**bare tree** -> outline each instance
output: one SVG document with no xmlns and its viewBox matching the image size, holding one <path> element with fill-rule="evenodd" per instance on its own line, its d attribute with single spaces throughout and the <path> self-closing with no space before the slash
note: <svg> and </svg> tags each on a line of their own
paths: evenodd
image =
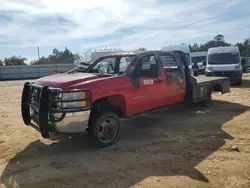
<svg viewBox="0 0 250 188">
<path fill-rule="evenodd" d="M 146 51 L 146 48 L 142 47 L 141 47 L 137 50 L 142 51 Z"/>
</svg>

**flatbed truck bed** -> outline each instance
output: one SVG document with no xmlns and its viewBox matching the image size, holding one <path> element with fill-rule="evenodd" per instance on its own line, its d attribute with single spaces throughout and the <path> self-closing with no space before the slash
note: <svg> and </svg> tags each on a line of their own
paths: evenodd
<svg viewBox="0 0 250 188">
<path fill-rule="evenodd" d="M 216 82 L 224 80 L 228 80 L 230 78 L 226 77 L 213 77 L 201 76 L 197 76 L 195 77 L 198 85 L 199 84 L 200 84 L 208 82 Z"/>
<path fill-rule="evenodd" d="M 218 91 L 222 93 L 222 94 L 230 92 L 230 78 L 226 77 L 211 77 L 201 76 L 197 76 L 195 77 L 191 77 L 191 86 L 192 84 L 191 92 L 192 102 L 195 103 L 202 101 L 210 100 L 211 99 L 211 95 L 213 91 Z"/>
</svg>

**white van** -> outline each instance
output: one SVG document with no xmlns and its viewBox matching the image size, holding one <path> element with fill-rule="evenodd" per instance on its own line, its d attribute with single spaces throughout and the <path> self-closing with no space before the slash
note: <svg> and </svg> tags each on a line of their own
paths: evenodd
<svg viewBox="0 0 250 188">
<path fill-rule="evenodd" d="M 232 81 L 237 81 L 237 84 L 240 85 L 242 81 L 242 68 L 240 60 L 240 53 L 238 47 L 234 46 L 228 46 L 224 47 L 217 47 L 209 48 L 208 51 L 207 60 L 207 64 L 205 72 L 206 76 L 219 76 L 230 77 Z"/>
<path fill-rule="evenodd" d="M 193 77 L 194 73 L 192 65 L 191 57 L 190 53 L 190 49 L 188 45 L 180 44 L 182 45 L 173 45 L 165 46 L 161 48 L 161 51 L 180 51 L 184 53 L 185 53 L 186 61 L 188 62 L 190 73 Z"/>
<path fill-rule="evenodd" d="M 206 65 L 204 65 L 204 61 L 205 63 L 207 59 L 207 53 L 209 52 L 205 51 L 200 51 L 202 52 L 193 52 L 191 53 L 191 57 L 192 63 L 197 63 L 199 71 L 199 72 L 204 73 L 205 73 L 205 71 Z"/>
</svg>

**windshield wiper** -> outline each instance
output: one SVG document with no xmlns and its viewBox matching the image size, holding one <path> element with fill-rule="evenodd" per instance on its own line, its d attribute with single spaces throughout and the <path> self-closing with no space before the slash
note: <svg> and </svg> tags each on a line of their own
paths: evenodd
<svg viewBox="0 0 250 188">
<path fill-rule="evenodd" d="M 91 64 L 83 62 L 81 62 L 80 65 L 83 65 L 90 66 Z"/>
</svg>

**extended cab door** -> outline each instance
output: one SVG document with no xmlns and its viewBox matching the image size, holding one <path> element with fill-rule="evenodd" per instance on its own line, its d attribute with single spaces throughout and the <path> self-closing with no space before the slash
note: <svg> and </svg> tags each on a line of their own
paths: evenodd
<svg viewBox="0 0 250 188">
<path fill-rule="evenodd" d="M 162 100 L 166 97 L 167 91 L 162 88 L 166 89 L 165 84 L 166 84 L 164 75 L 161 74 L 160 67 L 160 63 L 156 55 L 152 53 L 153 54 L 148 54 L 141 57 L 136 64 L 135 72 L 136 78 L 134 79 L 138 79 L 138 86 L 133 88 L 131 92 L 129 92 L 132 96 L 131 95 L 133 106 L 132 112 L 137 113 L 145 111 L 156 108 L 160 106 L 163 106 Z"/>
<path fill-rule="evenodd" d="M 180 57 L 178 57 L 178 54 L 170 52 L 160 52 L 159 55 L 162 65 L 164 71 L 166 76 L 166 83 L 168 87 L 168 92 L 167 104 L 171 104 L 183 101 L 186 93 L 186 80 L 184 68 L 182 63 Z"/>
</svg>

